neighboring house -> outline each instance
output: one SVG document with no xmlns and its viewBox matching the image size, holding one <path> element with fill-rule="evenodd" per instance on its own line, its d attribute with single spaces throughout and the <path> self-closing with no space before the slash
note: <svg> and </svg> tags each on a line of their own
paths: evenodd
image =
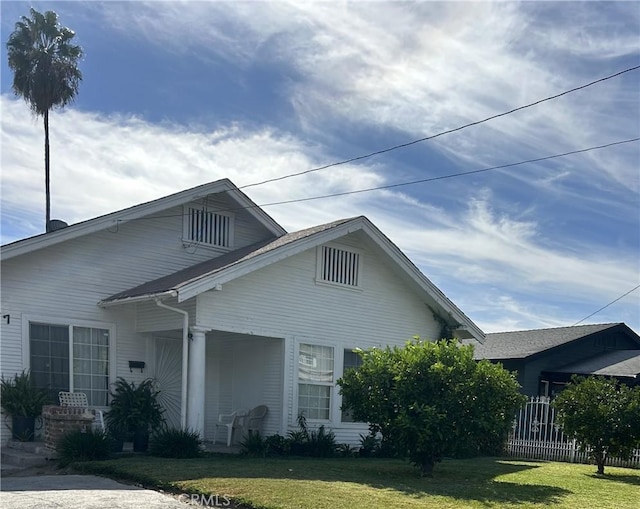
<svg viewBox="0 0 640 509">
<path fill-rule="evenodd" d="M 157 379 L 169 424 L 197 429 L 207 441 L 212 439 L 218 415 L 263 404 L 270 408 L 263 426 L 265 434 L 283 433 L 297 425 L 297 416 L 303 412 L 311 426 L 324 424 L 333 430 L 339 442 L 357 443 L 367 425 L 354 422 L 340 410 L 341 400 L 336 383 L 344 369 L 358 362 L 351 349 L 403 344 L 415 335 L 435 341 L 443 325 L 456 329 L 456 335 L 479 344 L 484 340 L 484 333 L 432 284 L 400 250 L 365 217 L 345 219 L 289 234 L 228 180 L 220 180 L 127 209 L 2 246 L 1 311 L 2 375 L 8 377 L 29 368 L 40 386 L 48 389 L 54 399 L 60 389 L 86 392 L 92 405 L 107 407 L 109 386 L 120 376 L 138 382 L 151 376 Z"/>
<path fill-rule="evenodd" d="M 623 323 L 613 323 L 487 334 L 483 345 L 475 344 L 475 358 L 501 362 L 507 370 L 517 371 L 518 382 L 522 385 L 522 393 L 529 395 L 552 396 L 564 387 L 573 374 L 586 375 L 599 375 L 615 377 L 630 386 L 640 385 L 640 336 Z"/>
</svg>

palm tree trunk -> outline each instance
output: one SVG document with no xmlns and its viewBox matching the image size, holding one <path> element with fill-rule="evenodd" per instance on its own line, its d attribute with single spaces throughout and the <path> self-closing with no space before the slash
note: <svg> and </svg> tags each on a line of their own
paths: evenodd
<svg viewBox="0 0 640 509">
<path fill-rule="evenodd" d="M 50 223 L 50 165 L 49 142 L 49 133 L 48 110 L 46 110 L 43 116 L 44 120 L 45 140 L 45 187 L 46 209 L 46 214 L 45 231 L 48 232 Z"/>
</svg>

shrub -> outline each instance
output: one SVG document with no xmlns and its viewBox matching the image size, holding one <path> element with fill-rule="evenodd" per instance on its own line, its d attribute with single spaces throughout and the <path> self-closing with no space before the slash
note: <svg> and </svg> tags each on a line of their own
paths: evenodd
<svg viewBox="0 0 640 509">
<path fill-rule="evenodd" d="M 559 422 L 563 425 L 565 433 L 575 438 L 582 449 L 589 452 L 596 464 L 598 474 L 603 474 L 607 457 L 616 457 L 627 459 L 631 456 L 633 449 L 640 446 L 640 387 L 631 388 L 612 379 L 592 377 L 585 378 L 574 375 L 568 385 L 556 398 L 552 404 L 558 411 Z"/>
<path fill-rule="evenodd" d="M 85 461 L 104 460 L 109 458 L 112 446 L 111 441 L 105 433 L 89 429 L 86 431 L 78 430 L 65 434 L 60 440 L 57 446 L 57 450 L 59 454 L 59 462 L 61 466 L 65 466 L 73 462 L 80 461 Z"/>
<path fill-rule="evenodd" d="M 375 432 L 371 432 L 370 434 L 366 435 L 360 434 L 360 444 L 359 455 L 362 457 L 370 457 L 374 455 L 378 450 L 380 446 L 380 441 L 377 437 Z"/>
<path fill-rule="evenodd" d="M 289 431 L 287 434 L 287 439 L 289 443 L 289 451 L 291 455 L 303 456 L 307 455 L 307 447 L 309 439 L 309 433 L 308 428 L 304 414 L 300 414 L 297 418 L 299 429 L 294 431 Z"/>
<path fill-rule="evenodd" d="M 241 454 L 254 457 L 265 457 L 268 451 L 268 445 L 266 440 L 258 433 L 249 430 L 249 431 L 245 438 L 240 442 L 241 450 Z"/>
<path fill-rule="evenodd" d="M 513 415 L 523 402 L 515 376 L 498 365 L 485 360 L 478 362 L 473 359 L 473 346 L 460 346 L 456 341 L 422 341 L 418 339 L 401 348 L 372 349 L 361 353 L 364 363 L 356 370 L 347 370 L 338 382 L 343 399 L 343 409 L 351 410 L 355 421 L 369 422 L 373 432 L 380 432 L 398 455 L 406 456 L 421 469 L 422 475 L 431 475 L 435 464 L 445 456 L 454 456 L 463 452 L 470 455 L 484 454 L 498 449 L 507 436 Z"/>
<path fill-rule="evenodd" d="M 165 428 L 151 435 L 149 447 L 149 454 L 153 456 L 168 458 L 194 458 L 201 455 L 203 443 L 197 431 L 183 430 L 172 428 Z"/>
<path fill-rule="evenodd" d="M 351 457 L 356 455 L 357 454 L 357 450 L 349 444 L 343 443 L 344 444 L 339 444 L 336 448 L 336 453 L 341 457 Z"/>
<path fill-rule="evenodd" d="M 265 443 L 267 450 L 267 455 L 280 456 L 286 456 L 290 454 L 291 445 L 289 440 L 283 436 L 278 434 L 274 434 L 265 438 Z"/>
<path fill-rule="evenodd" d="M 48 401 L 48 396 L 45 390 L 36 388 L 30 372 L 25 370 L 20 374 L 16 374 L 13 379 L 5 379 L 3 376 L 0 380 L 0 398 L 2 407 L 6 413 L 12 416 L 32 417 L 36 417 L 40 416 L 43 407 Z"/>
<path fill-rule="evenodd" d="M 333 457 L 335 454 L 337 446 L 335 439 L 335 435 L 331 430 L 326 431 L 325 426 L 321 425 L 318 429 L 310 432 L 306 447 L 306 452 L 309 456 L 316 457 Z"/>
</svg>

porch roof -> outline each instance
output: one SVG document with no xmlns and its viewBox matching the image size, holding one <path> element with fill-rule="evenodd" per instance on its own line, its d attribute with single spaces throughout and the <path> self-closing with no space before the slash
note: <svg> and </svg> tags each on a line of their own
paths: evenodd
<svg viewBox="0 0 640 509">
<path fill-rule="evenodd" d="M 612 350 L 599 355 L 590 359 L 564 366 L 553 370 L 553 372 L 587 375 L 599 375 L 632 378 L 640 378 L 640 350 Z"/>
<path fill-rule="evenodd" d="M 160 278 L 142 284 L 111 296 L 101 301 L 100 305 L 106 305 L 120 301 L 126 301 L 136 298 L 153 298 L 173 293 L 177 294 L 180 289 L 193 282 L 209 276 L 213 276 L 235 265 L 245 262 L 293 243 L 298 240 L 311 236 L 346 222 L 351 219 L 340 220 L 291 233 L 287 233 L 275 239 L 268 239 L 233 251 L 197 264 Z"/>
</svg>

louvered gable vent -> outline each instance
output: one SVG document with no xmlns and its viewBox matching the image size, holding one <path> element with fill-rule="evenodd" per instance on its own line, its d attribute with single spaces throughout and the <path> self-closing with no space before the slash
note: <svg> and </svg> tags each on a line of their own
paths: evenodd
<svg viewBox="0 0 640 509">
<path fill-rule="evenodd" d="M 359 253 L 330 246 L 322 246 L 321 251 L 320 262 L 319 279 L 324 282 L 355 287 L 359 286 L 360 257 Z"/>
<path fill-rule="evenodd" d="M 189 207 L 186 215 L 185 228 L 185 236 L 187 241 L 194 242 L 206 245 L 228 248 L 232 247 L 232 217 L 228 215 L 206 210 Z"/>
</svg>

